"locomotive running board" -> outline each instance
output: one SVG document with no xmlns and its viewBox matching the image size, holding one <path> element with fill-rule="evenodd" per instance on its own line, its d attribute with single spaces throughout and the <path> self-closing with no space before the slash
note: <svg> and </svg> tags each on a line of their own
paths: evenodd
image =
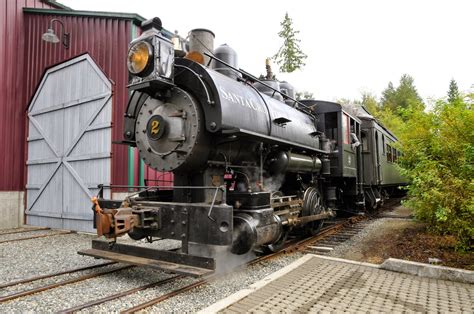
<svg viewBox="0 0 474 314">
<path fill-rule="evenodd" d="M 215 262 L 213 258 L 204 257 L 185 254 L 170 251 L 166 251 L 115 243 L 111 248 L 108 242 L 99 240 L 92 240 L 92 249 L 78 251 L 78 254 L 100 258 L 131 264 L 159 269 L 169 272 L 187 275 L 195 277 L 200 277 L 211 274 L 215 271 Z"/>
</svg>

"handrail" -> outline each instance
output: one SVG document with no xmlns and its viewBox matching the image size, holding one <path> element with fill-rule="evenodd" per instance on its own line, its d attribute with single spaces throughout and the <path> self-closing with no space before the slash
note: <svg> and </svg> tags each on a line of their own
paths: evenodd
<svg viewBox="0 0 474 314">
<path fill-rule="evenodd" d="M 284 98 L 292 100 L 294 103 L 293 108 L 294 108 L 312 116 L 313 116 L 313 114 L 310 107 L 291 97 L 283 92 L 276 89 L 249 73 L 244 70 L 236 68 L 222 60 L 219 59 L 212 55 L 205 52 L 203 54 L 214 60 L 228 67 L 233 70 L 238 72 L 244 76 L 248 79 L 252 80 L 253 82 L 257 82 L 270 89 L 275 93 L 279 93 Z M 301 107 L 296 107 L 296 103 L 297 104 Z M 306 109 L 307 110 L 302 110 L 302 108 Z"/>
</svg>

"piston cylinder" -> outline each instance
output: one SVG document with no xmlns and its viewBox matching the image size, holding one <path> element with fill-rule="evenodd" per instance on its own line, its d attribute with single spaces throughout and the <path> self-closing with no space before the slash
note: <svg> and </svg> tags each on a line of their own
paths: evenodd
<svg viewBox="0 0 474 314">
<path fill-rule="evenodd" d="M 263 245 L 268 245 L 274 243 L 281 237 L 282 227 L 280 220 L 274 218 L 272 223 L 263 223 L 259 220 L 246 213 L 239 213 L 234 216 L 233 227 L 233 240 L 231 252 L 239 255 L 247 253 L 255 247 Z"/>
</svg>

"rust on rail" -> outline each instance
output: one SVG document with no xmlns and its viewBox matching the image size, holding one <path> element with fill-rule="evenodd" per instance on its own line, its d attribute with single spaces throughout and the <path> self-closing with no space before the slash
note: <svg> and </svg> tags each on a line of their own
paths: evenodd
<svg viewBox="0 0 474 314">
<path fill-rule="evenodd" d="M 31 282 L 49 278 L 81 271 L 88 270 L 96 268 L 103 267 L 111 265 L 116 264 L 116 262 L 108 262 L 100 264 L 99 264 L 68 270 L 54 273 L 35 277 L 20 280 L 0 285 L 0 289 L 17 285 Z"/>
<path fill-rule="evenodd" d="M 72 234 L 76 232 L 72 231 L 63 231 L 59 232 L 40 235 L 29 237 L 20 238 L 9 240 L 0 241 L 0 244 L 27 240 L 41 238 L 53 236 L 62 235 Z"/>
<path fill-rule="evenodd" d="M 56 283 L 51 284 L 41 287 L 19 292 L 2 297 L 0 297 L 0 303 L 1 303 L 22 297 L 52 289 L 62 286 L 82 281 L 96 277 L 100 276 L 135 267 L 134 265 L 129 265 L 127 266 L 119 267 L 114 269 L 101 272 L 94 274 L 90 274 L 64 281 Z"/>
</svg>

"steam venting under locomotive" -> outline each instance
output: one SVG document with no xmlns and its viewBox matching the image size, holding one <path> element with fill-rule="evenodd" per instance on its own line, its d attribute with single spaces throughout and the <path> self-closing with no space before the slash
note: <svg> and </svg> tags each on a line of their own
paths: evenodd
<svg viewBox="0 0 474 314">
<path fill-rule="evenodd" d="M 141 36 L 130 43 L 128 61 L 131 94 L 125 118 L 124 142 L 138 148 L 140 156 L 150 167 L 163 172 L 174 172 L 174 187 L 153 187 L 129 197 L 123 201 L 95 200 L 95 223 L 98 233 L 112 239 L 127 234 L 134 239 L 174 239 L 183 241 L 179 257 L 171 257 L 171 262 L 206 268 L 195 261 L 205 256 L 202 246 L 223 246 L 237 256 L 252 251 L 276 251 L 282 246 L 290 232 L 316 234 L 325 220 L 335 216 L 338 211 L 358 211 L 377 206 L 383 198 L 379 177 L 372 183 L 364 183 L 363 163 L 361 141 L 361 125 L 375 120 L 365 112 L 357 116 L 336 103 L 310 100 L 296 101 L 294 88 L 288 83 L 274 80 L 268 63 L 266 77 L 259 79 L 238 68 L 236 51 L 226 45 L 213 49 L 214 34 L 210 30 L 196 29 L 190 32 L 189 41 L 165 37 L 159 18 L 143 22 Z M 131 253 L 124 249 L 116 249 L 122 254 Z"/>
</svg>

